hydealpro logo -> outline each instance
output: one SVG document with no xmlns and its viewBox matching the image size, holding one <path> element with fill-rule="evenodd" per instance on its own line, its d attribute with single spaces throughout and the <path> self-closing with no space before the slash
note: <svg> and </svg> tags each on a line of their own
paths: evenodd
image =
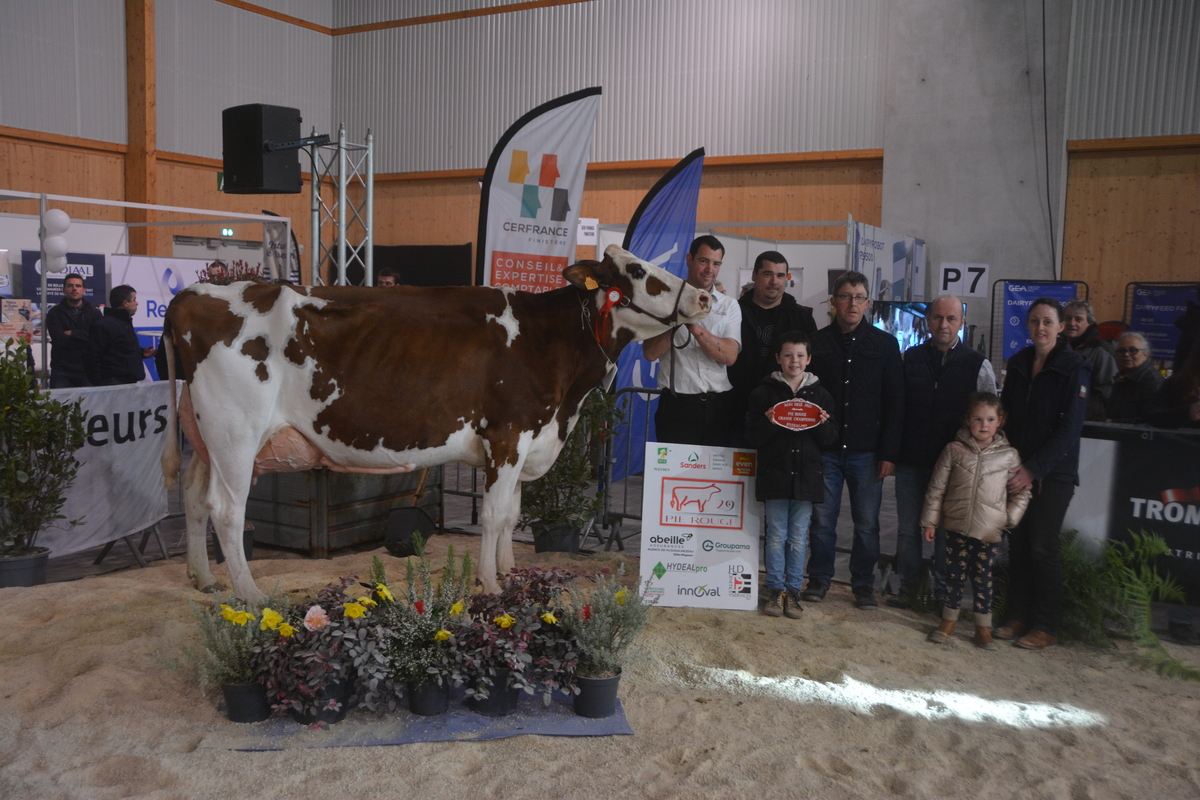
<svg viewBox="0 0 1200 800">
<path fill-rule="evenodd" d="M 540 190 L 545 188 L 550 202 L 550 220 L 560 222 L 565 221 L 570 210 L 567 189 L 554 187 L 560 174 L 557 167 L 557 154 L 546 153 L 541 156 L 541 162 L 536 183 L 526 183 L 526 178 L 531 174 L 528 151 L 514 149 L 511 153 L 511 160 L 508 182 L 522 185 L 521 208 L 520 214 L 522 218 L 538 219 L 542 206 Z"/>
</svg>

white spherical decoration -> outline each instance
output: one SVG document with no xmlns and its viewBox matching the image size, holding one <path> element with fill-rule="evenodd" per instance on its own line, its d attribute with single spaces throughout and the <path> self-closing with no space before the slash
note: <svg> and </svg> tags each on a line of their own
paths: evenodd
<svg viewBox="0 0 1200 800">
<path fill-rule="evenodd" d="M 66 255 L 68 248 L 68 243 L 64 236 L 60 235 L 47 236 L 43 243 L 43 248 L 47 257 L 53 259 L 53 258 Z"/>
<path fill-rule="evenodd" d="M 65 254 L 60 256 L 48 257 L 45 268 L 46 273 L 61 273 L 66 271 L 67 267 L 67 260 Z"/>
<path fill-rule="evenodd" d="M 69 215 L 61 209 L 48 209 L 43 218 L 43 224 L 49 236 L 64 234 L 69 229 L 71 222 Z"/>
</svg>

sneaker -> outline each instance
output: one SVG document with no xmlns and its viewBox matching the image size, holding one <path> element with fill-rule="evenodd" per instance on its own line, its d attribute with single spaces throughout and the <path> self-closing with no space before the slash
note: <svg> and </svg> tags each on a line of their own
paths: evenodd
<svg viewBox="0 0 1200 800">
<path fill-rule="evenodd" d="M 817 603 L 822 602 L 829 588 L 810 580 L 808 585 L 801 595 L 802 600 L 806 602 Z"/>
<path fill-rule="evenodd" d="M 783 593 L 781 590 L 767 590 L 766 601 L 763 611 L 764 614 L 771 617 L 779 617 L 783 615 L 784 611 L 781 601 Z"/>
<path fill-rule="evenodd" d="M 860 609 L 865 610 L 873 610 L 877 609 L 879 604 L 872 587 L 855 587 L 853 591 L 855 598 L 855 606 Z"/>
<path fill-rule="evenodd" d="M 801 603 L 801 593 L 797 590 L 788 590 L 785 596 L 784 613 L 789 619 L 801 619 L 803 610 Z"/>
</svg>

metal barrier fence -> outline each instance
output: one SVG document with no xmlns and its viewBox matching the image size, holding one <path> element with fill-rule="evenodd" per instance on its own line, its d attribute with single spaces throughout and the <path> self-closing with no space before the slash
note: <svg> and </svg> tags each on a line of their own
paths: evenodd
<svg viewBox="0 0 1200 800">
<path fill-rule="evenodd" d="M 604 469 L 598 483 L 598 491 L 604 492 L 601 508 L 588 535 L 595 535 L 606 551 L 615 544 L 618 550 L 624 551 L 624 538 L 641 532 L 643 474 L 631 474 L 634 453 L 649 440 L 650 414 L 650 399 L 663 393 L 661 389 L 625 387 L 615 393 L 619 407 L 624 396 L 630 399 L 623 404 L 626 412 L 614 435 L 605 437 Z M 615 451 L 616 440 L 622 428 L 628 433 L 621 479 L 614 481 L 614 475 L 618 460 Z M 629 411 L 637 405 L 633 402 L 635 394 L 642 396 L 645 402 L 640 405 L 640 413 Z M 638 523 L 636 530 L 623 530 L 627 522 Z M 640 430 L 640 440 L 632 434 Z"/>
</svg>

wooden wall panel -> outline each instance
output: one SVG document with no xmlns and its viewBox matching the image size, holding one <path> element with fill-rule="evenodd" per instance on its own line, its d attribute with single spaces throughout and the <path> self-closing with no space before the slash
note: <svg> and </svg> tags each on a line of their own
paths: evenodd
<svg viewBox="0 0 1200 800">
<path fill-rule="evenodd" d="M 1063 278 L 1087 281 L 1098 320 L 1122 318 L 1125 285 L 1132 281 L 1200 281 L 1200 148 L 1174 149 L 1071 154 L 1069 163 L 1066 220 L 1064 233 Z"/>
<path fill-rule="evenodd" d="M 75 145 L 31 141 L 19 134 L 0 132 L 0 188 L 28 192 L 37 192 L 115 200 L 123 200 L 124 172 L 124 154 L 116 149 L 89 149 Z M 123 221 L 123 209 L 102 206 L 74 204 L 58 204 L 74 219 L 88 219 L 108 221 Z M 37 215 L 37 201 L 0 201 L 0 212 Z"/>
</svg>

